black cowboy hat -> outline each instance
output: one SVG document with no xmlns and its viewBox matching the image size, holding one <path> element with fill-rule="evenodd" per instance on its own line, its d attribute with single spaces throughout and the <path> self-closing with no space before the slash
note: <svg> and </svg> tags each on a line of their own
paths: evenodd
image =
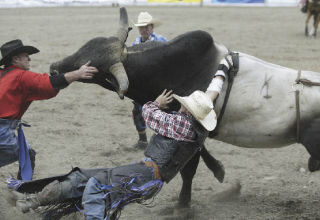
<svg viewBox="0 0 320 220">
<path fill-rule="evenodd" d="M 2 58 L 0 61 L 0 66 L 4 64 L 5 64 L 5 62 L 13 56 L 17 55 L 21 53 L 28 53 L 29 55 L 34 54 L 39 52 L 40 51 L 36 48 L 32 46 L 24 46 L 21 40 L 17 39 L 15 40 L 13 40 L 2 45 L 0 49 L 1 51 Z"/>
</svg>

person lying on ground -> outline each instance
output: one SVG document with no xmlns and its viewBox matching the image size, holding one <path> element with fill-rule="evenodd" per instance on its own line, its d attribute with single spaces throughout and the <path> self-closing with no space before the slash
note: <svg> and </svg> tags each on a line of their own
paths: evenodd
<svg viewBox="0 0 320 220">
<path fill-rule="evenodd" d="M 191 158 L 201 149 L 209 131 L 215 129 L 216 117 L 213 108 L 212 100 L 204 92 L 196 91 L 190 95 L 185 97 L 181 97 L 177 95 L 173 95 L 165 90 L 155 101 L 150 101 L 143 106 L 142 113 L 147 125 L 156 132 L 151 139 L 145 152 L 145 156 L 140 162 L 136 163 L 112 168 L 90 169 L 75 168 L 69 174 L 22 183 L 9 181 L 9 187 L 15 187 L 18 192 L 14 191 L 16 198 L 16 207 L 23 212 L 38 208 L 40 206 L 48 206 L 52 205 L 51 216 L 58 215 L 57 212 L 63 212 L 63 207 L 75 207 L 74 204 L 81 205 L 81 198 L 86 220 L 107 218 L 116 219 L 124 206 L 132 202 L 142 203 L 156 195 L 160 190 L 164 182 L 169 183 Z M 175 98 L 181 105 L 179 112 L 167 113 L 164 111 L 173 100 Z M 224 176 L 223 165 L 218 161 L 219 166 L 215 169 L 220 169 Z M 17 193 L 19 192 L 27 192 L 27 194 Z M 46 211 L 51 210 L 46 207 Z"/>
</svg>

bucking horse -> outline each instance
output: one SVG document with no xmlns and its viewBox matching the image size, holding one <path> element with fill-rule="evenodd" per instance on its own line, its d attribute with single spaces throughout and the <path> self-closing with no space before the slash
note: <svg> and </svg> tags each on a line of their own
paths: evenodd
<svg viewBox="0 0 320 220">
<path fill-rule="evenodd" d="M 226 79 L 219 97 L 215 105 L 215 110 L 218 116 L 218 124 L 216 129 L 210 133 L 210 137 L 236 146 L 250 148 L 269 148 L 282 147 L 298 142 L 304 145 L 310 154 L 309 168 L 312 172 L 320 168 L 320 110 L 319 106 L 320 94 L 320 73 L 309 71 L 302 71 L 284 67 L 267 62 L 244 53 L 229 51 L 225 46 L 214 41 L 211 35 L 201 30 L 188 32 L 177 37 L 167 42 L 149 42 L 130 47 L 125 45 L 130 28 L 128 24 L 128 16 L 125 8 L 120 8 L 120 26 L 115 37 L 97 37 L 90 40 L 75 53 L 51 65 L 50 74 L 60 74 L 77 69 L 90 59 L 92 65 L 98 68 L 99 72 L 93 79 L 82 81 L 88 83 L 94 83 L 117 93 L 122 100 L 125 96 L 141 104 L 154 99 L 165 89 L 173 90 L 177 95 L 186 96 L 197 90 L 205 91 L 219 67 L 220 60 L 227 59 L 231 67 L 227 73 Z M 191 159 L 181 172 L 183 183 L 179 198 L 180 204 L 188 204 L 191 199 L 191 184 L 199 162 L 200 155 L 208 160 L 210 154 L 205 150 Z M 178 103 L 174 102 L 170 107 L 171 111 L 178 108 Z"/>
</svg>

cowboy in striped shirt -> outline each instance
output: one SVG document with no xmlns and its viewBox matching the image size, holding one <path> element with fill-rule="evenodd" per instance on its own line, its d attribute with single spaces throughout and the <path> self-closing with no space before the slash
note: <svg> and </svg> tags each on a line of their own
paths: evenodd
<svg viewBox="0 0 320 220">
<path fill-rule="evenodd" d="M 145 152 L 145 158 L 139 163 L 127 165 L 115 168 L 111 171 L 101 173 L 89 179 L 83 194 L 82 203 L 84 207 L 86 215 L 86 220 L 100 219 L 104 219 L 104 214 L 107 213 L 107 217 L 113 219 L 118 213 L 122 209 L 121 204 L 127 204 L 131 201 L 135 201 L 137 198 L 128 199 L 132 193 L 126 191 L 125 194 L 121 189 L 117 188 L 118 192 L 112 191 L 113 183 L 121 177 L 129 177 L 133 185 L 137 189 L 142 190 L 141 194 L 148 194 L 144 190 L 159 183 L 154 181 L 162 181 L 157 193 L 161 188 L 163 182 L 169 183 L 174 177 L 197 152 L 202 148 L 209 131 L 214 130 L 216 123 L 216 116 L 213 107 L 212 101 L 206 93 L 197 90 L 187 97 L 181 97 L 172 93 L 171 91 L 164 90 L 162 94 L 158 96 L 155 101 L 146 103 L 142 109 L 142 115 L 148 127 L 155 131 Z M 179 111 L 171 114 L 164 112 L 175 98 L 182 105 Z M 135 174 L 137 178 L 132 180 L 132 174 Z M 104 193 L 105 188 L 110 192 Z"/>
<path fill-rule="evenodd" d="M 216 116 L 213 110 L 212 100 L 204 92 L 196 91 L 189 96 L 183 97 L 173 94 L 165 90 L 155 101 L 146 103 L 143 107 L 142 114 L 148 126 L 155 131 L 145 152 L 145 157 L 140 162 L 112 168 L 90 169 L 75 168 L 69 173 L 65 175 L 59 176 L 21 183 L 16 190 L 20 192 L 37 191 L 35 188 L 41 188 L 36 194 L 24 194 L 17 193 L 17 198 L 16 207 L 23 212 L 27 212 L 31 209 L 35 209 L 42 206 L 65 207 L 67 201 L 78 204 L 82 196 L 82 205 L 85 211 L 86 220 L 101 219 L 116 219 L 124 206 L 132 202 L 144 203 L 144 201 L 153 197 L 160 191 L 164 182 L 169 183 L 195 154 L 201 150 L 208 133 L 215 128 L 216 122 Z M 180 111 L 171 114 L 163 112 L 175 98 L 181 105 Z M 224 169 L 221 165 L 220 169 Z"/>
</svg>

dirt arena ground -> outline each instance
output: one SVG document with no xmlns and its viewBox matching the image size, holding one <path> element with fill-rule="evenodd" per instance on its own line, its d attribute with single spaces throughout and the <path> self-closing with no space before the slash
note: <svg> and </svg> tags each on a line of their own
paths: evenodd
<svg viewBox="0 0 320 220">
<path fill-rule="evenodd" d="M 245 149 L 208 139 L 206 145 L 210 152 L 223 162 L 226 170 L 225 183 L 219 184 L 201 160 L 193 185 L 192 204 L 189 210 L 177 210 L 173 208 L 176 203 L 181 184 L 180 175 L 165 186 L 154 202 L 155 207 L 149 208 L 134 204 L 126 207 L 122 214 L 122 219 L 160 220 L 179 219 L 219 219 L 255 220 L 262 219 L 320 219 L 320 172 L 310 173 L 307 168 L 308 154 L 302 145 L 296 144 L 278 149 Z M 101 167 L 111 167 L 140 160 L 143 152 L 132 149 L 131 145 L 136 141 L 137 136 L 131 117 L 132 104 L 129 99 L 119 100 L 117 95 L 98 86 L 79 83 L 75 83 L 59 93 L 57 97 L 50 100 L 34 102 L 23 118 L 33 126 L 25 129 L 25 134 L 30 144 L 37 152 L 35 179 L 68 172 L 71 168 L 77 166 L 86 168 Z M 214 7 L 203 8 L 191 7 L 127 7 L 130 21 L 134 21 L 140 11 L 148 11 L 164 23 L 155 31 L 170 39 L 187 31 L 199 29 L 207 31 L 212 34 L 213 38 L 232 50 L 244 52 L 270 62 L 297 69 L 311 70 L 320 72 L 320 38 L 306 38 L 303 33 L 305 16 L 296 8 Z M 50 64 L 72 53 L 88 40 L 97 36 L 111 36 L 116 32 L 120 9 L 107 7 L 60 8 L 0 9 L 0 44 L 19 37 L 25 44 L 37 46 L 42 52 L 32 56 L 32 70 L 38 72 L 47 72 Z M 15 163 L 0 169 L 1 184 L 0 189 L 0 220 L 29 220 L 38 219 L 37 213 L 21 214 L 6 201 L 5 179 L 11 173 L 16 173 L 19 164 Z M 135 28 L 128 37 L 128 46 L 134 40 L 138 33 Z M 69 216 L 64 219 L 83 219 L 81 214 Z M 149 129 L 148 136 L 152 136 Z"/>
</svg>

